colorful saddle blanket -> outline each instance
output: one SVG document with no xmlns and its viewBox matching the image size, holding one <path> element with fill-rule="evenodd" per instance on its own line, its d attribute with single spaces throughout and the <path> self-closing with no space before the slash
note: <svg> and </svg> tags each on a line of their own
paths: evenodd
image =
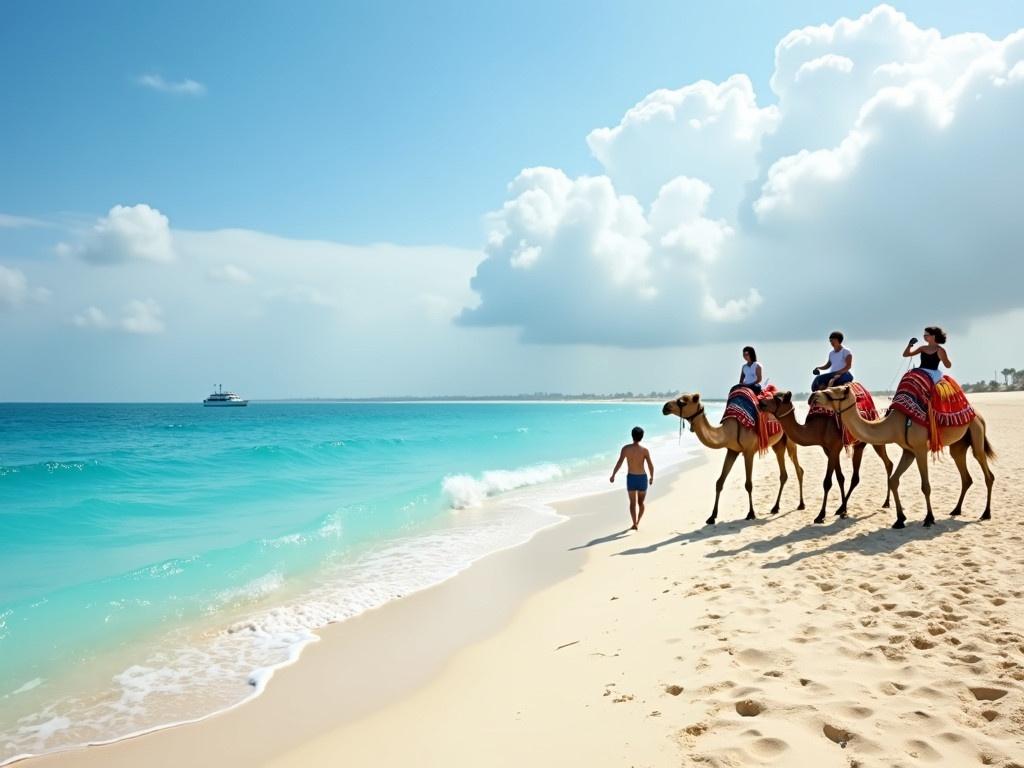
<svg viewBox="0 0 1024 768">
<path fill-rule="evenodd" d="M 870 393 L 861 383 L 855 381 L 851 385 L 856 395 L 857 405 L 857 410 L 865 420 L 874 421 L 879 418 L 877 409 Z M 832 408 L 811 403 L 808 413 L 808 419 L 815 417 L 829 417 L 835 419 L 838 426 L 842 427 L 840 415 Z M 848 430 L 843 427 L 844 446 L 850 446 L 858 442 Z"/>
<path fill-rule="evenodd" d="M 735 389 L 730 393 L 722 419 L 723 424 L 727 419 L 735 419 L 741 426 L 756 430 L 758 434 L 758 448 L 760 453 L 766 452 L 769 446 L 770 439 L 782 431 L 781 424 L 771 415 L 760 411 L 758 404 L 760 400 L 771 399 L 777 390 L 773 385 L 769 385 L 762 390 L 760 395 L 755 394 L 751 389 L 745 387 Z"/>
<path fill-rule="evenodd" d="M 975 418 L 976 414 L 957 382 L 945 374 L 936 385 L 929 375 L 918 369 L 912 369 L 903 376 L 887 412 L 896 411 L 929 430 L 929 445 L 932 451 L 940 451 L 942 447 L 939 431 L 943 427 L 965 426 Z"/>
</svg>

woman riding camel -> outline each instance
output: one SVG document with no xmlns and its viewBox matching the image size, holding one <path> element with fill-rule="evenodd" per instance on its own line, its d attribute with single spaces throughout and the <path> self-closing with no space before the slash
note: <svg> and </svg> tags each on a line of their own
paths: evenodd
<svg viewBox="0 0 1024 768">
<path fill-rule="evenodd" d="M 757 360 L 756 350 L 751 346 L 745 346 L 742 351 L 743 358 L 745 362 L 741 369 L 739 383 L 731 388 L 730 392 L 742 387 L 751 389 L 755 394 L 760 395 L 762 391 L 763 370 L 761 365 Z"/>
<path fill-rule="evenodd" d="M 844 334 L 839 331 L 834 331 L 830 334 L 829 339 L 832 349 L 829 353 L 827 364 L 814 368 L 813 373 L 816 377 L 812 384 L 812 392 L 831 387 L 853 382 L 852 368 L 853 356 L 851 351 L 843 346 Z M 828 368 L 827 372 L 821 374 L 821 368 Z"/>
<path fill-rule="evenodd" d="M 927 373 L 936 385 L 942 378 L 943 374 L 938 370 L 940 362 L 947 369 L 951 368 L 951 363 L 943 346 L 947 339 L 946 335 L 940 327 L 925 327 L 924 332 L 925 344 L 913 349 L 919 340 L 915 337 L 910 339 L 903 353 L 903 357 L 908 358 L 920 354 L 921 358 L 919 369 Z"/>
</svg>

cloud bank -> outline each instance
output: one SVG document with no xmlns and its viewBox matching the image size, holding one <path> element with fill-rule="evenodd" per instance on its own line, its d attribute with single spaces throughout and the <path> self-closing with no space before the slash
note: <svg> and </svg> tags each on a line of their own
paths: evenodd
<svg viewBox="0 0 1024 768">
<path fill-rule="evenodd" d="M 527 168 L 510 184 L 507 202 L 490 216 L 486 255 L 471 283 L 482 300 L 458 318 L 464 326 L 513 326 L 527 342 L 671 346 L 729 340 L 818 338 L 835 325 L 864 338 L 902 337 L 933 321 L 960 329 L 977 317 L 1024 306 L 1024 263 L 1016 256 L 1023 232 L 1015 203 L 1024 168 L 1016 127 L 1024 124 L 1024 29 L 998 42 L 978 33 L 944 36 L 883 5 L 856 19 L 792 31 L 777 44 L 771 86 L 776 103 L 760 105 L 749 78 L 740 73 L 719 84 L 703 81 L 675 90 L 655 90 L 626 113 L 617 126 L 594 129 L 586 141 L 604 173 L 575 179 L 554 168 Z"/>
</svg>

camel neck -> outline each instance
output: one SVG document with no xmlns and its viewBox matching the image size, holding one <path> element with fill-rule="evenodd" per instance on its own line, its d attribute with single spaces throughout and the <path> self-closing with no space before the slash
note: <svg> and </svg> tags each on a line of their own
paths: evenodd
<svg viewBox="0 0 1024 768">
<path fill-rule="evenodd" d="M 791 407 L 788 413 L 781 415 L 775 415 L 775 417 L 780 423 L 787 437 L 800 446 L 809 446 L 819 444 L 813 430 L 809 428 L 806 423 L 801 423 L 796 419 L 795 410 Z"/>
<path fill-rule="evenodd" d="M 883 445 L 891 441 L 891 430 L 884 426 L 890 417 L 877 422 L 870 422 L 864 419 L 857 407 L 850 407 L 840 413 L 840 418 L 843 424 L 858 441 L 873 445 Z"/>
<path fill-rule="evenodd" d="M 706 412 L 703 410 L 691 420 L 691 426 L 694 433 L 700 442 L 709 448 L 718 449 L 725 447 L 729 441 L 723 425 L 715 426 L 711 425 L 706 416 Z"/>
</svg>

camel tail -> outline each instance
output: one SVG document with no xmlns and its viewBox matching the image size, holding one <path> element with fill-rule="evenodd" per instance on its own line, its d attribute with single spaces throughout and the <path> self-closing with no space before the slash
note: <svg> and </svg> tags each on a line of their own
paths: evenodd
<svg viewBox="0 0 1024 768">
<path fill-rule="evenodd" d="M 984 452 L 987 458 L 991 460 L 997 460 L 997 454 L 995 450 L 986 436 L 984 439 Z"/>
<path fill-rule="evenodd" d="M 986 434 L 983 439 L 983 450 L 986 457 L 993 461 L 997 459 L 997 454 L 994 448 L 990 442 Z M 970 431 L 968 431 L 965 436 L 969 446 L 973 446 L 973 438 Z"/>
</svg>

